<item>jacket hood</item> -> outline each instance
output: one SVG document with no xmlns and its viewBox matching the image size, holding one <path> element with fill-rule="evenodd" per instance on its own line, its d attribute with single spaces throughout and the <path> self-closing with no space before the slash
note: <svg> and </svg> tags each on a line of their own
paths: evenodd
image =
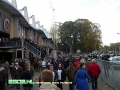
<svg viewBox="0 0 120 90">
<path fill-rule="evenodd" d="M 0 71 L 4 70 L 3 66 L 2 68 L 1 66 Z"/>
<path fill-rule="evenodd" d="M 70 69 L 74 69 L 74 66 L 69 66 Z"/>
</svg>

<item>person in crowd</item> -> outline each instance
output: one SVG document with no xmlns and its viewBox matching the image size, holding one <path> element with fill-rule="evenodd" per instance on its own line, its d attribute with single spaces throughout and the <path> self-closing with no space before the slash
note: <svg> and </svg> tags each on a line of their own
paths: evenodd
<svg viewBox="0 0 120 90">
<path fill-rule="evenodd" d="M 9 76 L 8 78 L 9 74 L 9 63 L 6 61 L 4 65 L 4 67 L 6 71 L 6 81 L 9 81 L 8 80 Z M 8 82 L 7 83 L 7 85 L 9 85 Z"/>
<path fill-rule="evenodd" d="M 51 72 L 52 71 L 54 77 L 53 80 L 55 82 L 57 82 L 58 78 L 58 74 L 56 70 L 54 70 L 54 67 L 51 63 L 50 68 Z"/>
<path fill-rule="evenodd" d="M 50 67 L 50 63 L 51 63 L 49 59 L 48 59 L 46 67 L 49 69 Z"/>
<path fill-rule="evenodd" d="M 41 71 L 42 67 L 42 60 L 39 60 L 38 63 L 38 71 Z"/>
<path fill-rule="evenodd" d="M 32 67 L 30 62 L 28 62 L 28 66 L 30 67 L 30 73 L 32 77 L 32 81 L 34 77 L 34 70 L 33 65 Z M 33 89 L 33 85 L 31 85 L 32 90 Z"/>
<path fill-rule="evenodd" d="M 6 71 L 3 65 L 1 63 L 0 65 L 0 90 L 5 90 L 5 86 L 6 76 Z"/>
<path fill-rule="evenodd" d="M 53 82 L 53 77 L 54 79 L 52 71 L 47 69 L 44 69 L 41 73 L 41 82 L 43 82 L 43 83 L 40 87 L 40 90 L 60 90 L 57 86 L 51 83 L 52 84 L 44 84 L 45 81 L 46 82 Z"/>
<path fill-rule="evenodd" d="M 75 66 L 74 68 L 72 61 L 71 63 L 70 61 L 69 66 L 66 70 L 66 75 L 68 79 L 69 82 L 72 82 L 72 84 L 69 84 L 69 88 L 70 90 L 74 90 L 74 81 L 76 73 L 76 71 Z"/>
<path fill-rule="evenodd" d="M 14 79 L 12 76 L 12 70 L 14 67 L 14 63 L 12 63 L 10 67 L 10 74 L 12 79 Z M 12 88 L 16 85 L 13 84 L 11 84 L 11 88 Z"/>
<path fill-rule="evenodd" d="M 77 68 L 77 67 L 80 63 L 79 58 L 76 58 L 76 61 L 74 63 L 74 67 Z"/>
<path fill-rule="evenodd" d="M 78 85 L 76 85 L 76 90 L 90 90 L 89 85 L 88 87 L 88 83 L 86 79 L 87 78 L 89 82 L 90 78 L 86 70 L 85 71 L 86 66 L 85 63 L 81 63 L 80 65 L 80 69 L 77 71 L 74 83 Z"/>
<path fill-rule="evenodd" d="M 95 59 L 92 59 L 92 61 L 90 65 L 88 67 L 88 72 L 91 78 L 92 85 L 92 89 L 94 90 L 98 88 L 97 85 L 97 80 L 99 76 L 100 72 L 101 74 L 101 69 L 99 65 L 97 64 Z"/>
<path fill-rule="evenodd" d="M 34 70 L 33 65 L 32 67 L 30 62 L 29 61 L 27 65 L 30 67 L 30 72 L 33 79 L 34 76 Z"/>
<path fill-rule="evenodd" d="M 42 62 L 42 70 L 46 68 L 46 56 Z"/>
<path fill-rule="evenodd" d="M 18 62 L 16 62 L 15 65 L 15 67 L 13 67 L 12 72 L 12 77 L 15 79 L 21 79 L 21 76 L 23 72 L 22 66 L 21 68 L 18 64 Z M 16 84 L 16 89 L 19 90 L 20 90 L 20 84 Z"/>
<path fill-rule="evenodd" d="M 65 72 L 63 64 L 59 64 L 58 67 L 57 71 L 58 75 L 58 82 L 64 82 L 66 79 L 66 70 Z M 62 90 L 63 90 L 62 84 L 60 83 L 56 85 L 61 89 Z"/>
<path fill-rule="evenodd" d="M 21 79 L 28 80 L 32 80 L 32 76 L 30 72 L 30 66 L 26 65 L 25 68 L 25 70 L 22 74 Z M 31 90 L 32 88 L 32 84 L 23 84 L 23 86 L 24 90 Z"/>
</svg>

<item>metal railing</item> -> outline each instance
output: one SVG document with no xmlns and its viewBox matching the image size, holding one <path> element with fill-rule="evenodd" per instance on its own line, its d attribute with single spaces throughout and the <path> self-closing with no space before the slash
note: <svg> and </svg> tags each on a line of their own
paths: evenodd
<svg viewBox="0 0 120 90">
<path fill-rule="evenodd" d="M 97 65 L 98 63 L 101 68 L 101 72 L 100 77 L 109 84 L 117 90 L 120 90 L 120 84 L 119 86 L 120 80 L 120 64 L 115 64 L 111 62 L 103 60 L 97 60 Z"/>
<path fill-rule="evenodd" d="M 24 47 L 26 48 L 35 54 L 40 57 L 41 55 L 41 51 L 38 50 L 27 42 L 25 40 L 24 42 Z"/>
<path fill-rule="evenodd" d="M 40 51 L 33 46 L 31 45 L 23 39 L 15 41 L 6 41 L 2 42 L 4 41 L 0 42 L 0 47 L 9 47 L 7 48 L 11 47 L 13 48 L 16 47 L 23 47 L 24 49 L 24 47 L 35 54 L 36 56 L 41 57 L 41 51 Z"/>
<path fill-rule="evenodd" d="M 0 43 L 0 47 L 21 47 L 22 45 L 22 44 L 21 40 L 16 40 L 18 41 L 1 41 Z"/>
</svg>

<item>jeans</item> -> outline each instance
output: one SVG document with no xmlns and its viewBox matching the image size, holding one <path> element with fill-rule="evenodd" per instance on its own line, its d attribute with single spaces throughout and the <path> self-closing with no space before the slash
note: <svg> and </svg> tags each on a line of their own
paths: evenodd
<svg viewBox="0 0 120 90">
<path fill-rule="evenodd" d="M 24 87 L 24 90 L 31 90 L 31 87 Z"/>
<path fill-rule="evenodd" d="M 11 88 L 15 86 L 15 84 L 11 84 L 11 86 L 10 84 Z M 13 78 L 12 77 L 12 79 L 13 79 Z"/>
<path fill-rule="evenodd" d="M 58 83 L 57 85 L 58 87 L 63 90 L 63 87 L 61 83 L 60 82 L 64 82 L 61 80 L 56 81 L 59 82 L 59 85 Z"/>
<path fill-rule="evenodd" d="M 14 84 L 11 84 L 11 88 L 15 86 Z"/>
<path fill-rule="evenodd" d="M 8 82 L 8 77 L 9 79 L 8 74 L 8 72 L 6 75 L 7 85 L 9 85 Z"/>
<path fill-rule="evenodd" d="M 16 84 L 16 89 L 20 89 L 20 84 Z"/>
<path fill-rule="evenodd" d="M 0 82 L 0 90 L 5 90 L 5 82 Z"/>
<path fill-rule="evenodd" d="M 93 90 L 97 89 L 97 82 L 98 76 L 94 77 L 91 77 L 92 87 Z"/>
<path fill-rule="evenodd" d="M 38 64 L 37 71 L 40 71 L 41 70 L 41 66 L 39 65 Z"/>
<path fill-rule="evenodd" d="M 71 80 L 68 81 L 73 83 L 71 84 L 69 84 L 69 88 L 70 90 L 74 90 L 74 79 L 73 81 Z"/>
</svg>

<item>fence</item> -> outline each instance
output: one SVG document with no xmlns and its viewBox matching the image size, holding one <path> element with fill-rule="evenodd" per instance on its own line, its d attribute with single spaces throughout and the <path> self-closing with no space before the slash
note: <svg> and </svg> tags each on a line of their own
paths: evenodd
<svg viewBox="0 0 120 90">
<path fill-rule="evenodd" d="M 18 40 L 14 41 L 6 41 L 2 42 L 4 41 L 0 42 L 0 47 L 12 47 L 16 46 L 20 47 L 22 45 L 21 40 Z"/>
<path fill-rule="evenodd" d="M 38 56 L 41 56 L 41 52 L 34 47 L 28 43 L 29 42 L 24 41 L 24 46 L 32 52 Z"/>
<path fill-rule="evenodd" d="M 40 57 L 41 57 L 41 51 L 40 51 L 35 47 L 30 44 L 23 39 L 19 40 L 13 41 L 3 41 L 5 42 L 1 41 L 0 43 L 0 47 L 22 47 L 26 48 L 32 52 L 36 55 Z"/>
<path fill-rule="evenodd" d="M 117 90 L 120 90 L 120 83 L 119 85 L 120 81 L 120 64 L 115 64 L 111 62 L 103 60 L 97 60 L 97 62 L 101 68 L 102 72 L 101 71 L 100 77 L 109 84 Z"/>
</svg>

